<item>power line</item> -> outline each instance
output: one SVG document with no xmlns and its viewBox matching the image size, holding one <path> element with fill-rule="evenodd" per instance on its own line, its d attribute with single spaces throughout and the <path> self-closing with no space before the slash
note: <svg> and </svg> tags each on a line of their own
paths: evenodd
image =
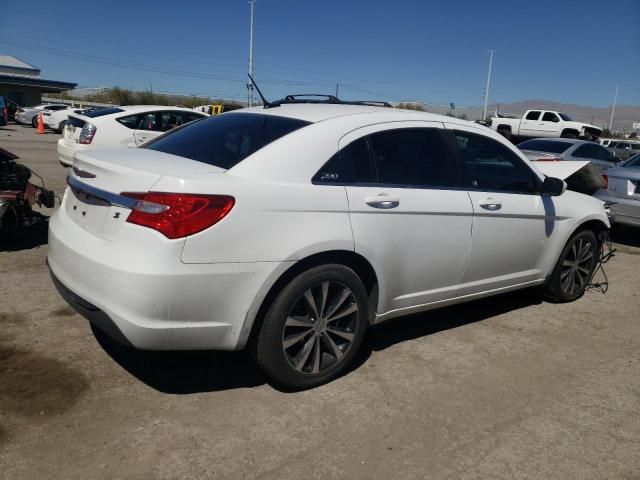
<svg viewBox="0 0 640 480">
<path fill-rule="evenodd" d="M 244 82 L 243 78 L 214 75 L 192 72 L 164 67 L 135 63 L 123 62 L 111 59 L 97 57 L 66 50 L 58 49 L 27 44 L 21 44 L 0 39 L 0 43 L 54 55 L 66 57 L 84 61 L 124 68 L 170 75 L 214 80 L 230 82 Z M 305 82 L 262 80 L 262 83 L 267 84 L 291 86 L 296 85 L 305 85 Z"/>
</svg>

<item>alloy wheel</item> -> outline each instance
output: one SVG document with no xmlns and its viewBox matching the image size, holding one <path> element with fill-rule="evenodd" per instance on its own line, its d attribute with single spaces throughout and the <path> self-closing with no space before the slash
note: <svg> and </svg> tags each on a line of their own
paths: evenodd
<svg viewBox="0 0 640 480">
<path fill-rule="evenodd" d="M 282 347 L 288 363 L 299 372 L 306 374 L 318 374 L 340 363 L 354 340 L 358 325 L 358 306 L 354 293 L 344 284 L 333 281 L 325 281 L 308 289 L 296 300 L 285 321 L 282 337 Z"/>
<path fill-rule="evenodd" d="M 562 264 L 560 279 L 562 291 L 568 295 L 572 295 L 584 289 L 589 281 L 592 273 L 593 258 L 595 254 L 595 250 L 594 246 L 590 240 L 585 238 L 579 238 L 571 247 L 566 256 Z"/>
</svg>

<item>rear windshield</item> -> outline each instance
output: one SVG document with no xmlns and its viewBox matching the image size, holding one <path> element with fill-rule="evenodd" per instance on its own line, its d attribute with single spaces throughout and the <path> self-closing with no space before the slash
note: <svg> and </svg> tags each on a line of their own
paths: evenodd
<svg viewBox="0 0 640 480">
<path fill-rule="evenodd" d="M 528 150 L 552 153 L 561 154 L 573 145 L 572 143 L 557 141 L 540 140 L 536 139 L 537 140 L 529 140 L 519 144 L 518 147 L 521 150 Z"/>
<path fill-rule="evenodd" d="M 639 154 L 632 157 L 626 162 L 624 164 L 625 167 L 640 167 L 640 154 Z"/>
<path fill-rule="evenodd" d="M 119 108 L 113 107 L 105 107 L 107 108 L 103 108 L 92 111 L 86 113 L 85 116 L 93 118 L 111 114 L 123 112 L 124 110 Z"/>
<path fill-rule="evenodd" d="M 305 121 L 280 116 L 249 113 L 226 113 L 195 122 L 181 127 L 146 144 L 144 148 L 180 156 L 225 169 L 229 169 L 260 149 L 278 139 L 309 124 Z"/>
</svg>

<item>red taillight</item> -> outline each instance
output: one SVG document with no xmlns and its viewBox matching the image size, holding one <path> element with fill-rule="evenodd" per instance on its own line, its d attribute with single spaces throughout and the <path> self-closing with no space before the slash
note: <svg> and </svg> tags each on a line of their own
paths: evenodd
<svg viewBox="0 0 640 480">
<path fill-rule="evenodd" d="M 603 175 L 604 183 L 604 184 L 603 188 L 608 189 L 608 175 Z"/>
<path fill-rule="evenodd" d="M 129 192 L 123 192 L 122 195 L 139 200 L 134 206 L 126 221 L 135 224 L 154 229 L 171 239 L 182 238 L 199 232 L 214 225 L 225 217 L 233 207 L 235 202 L 234 198 L 230 196 L 152 192 L 145 193 Z"/>
<path fill-rule="evenodd" d="M 557 157 L 549 156 L 545 157 L 543 157 L 535 159 L 535 161 L 561 161 L 561 159 Z"/>
<path fill-rule="evenodd" d="M 78 143 L 83 144 L 91 144 L 97 130 L 94 124 L 85 124 L 82 129 L 79 136 Z"/>
</svg>

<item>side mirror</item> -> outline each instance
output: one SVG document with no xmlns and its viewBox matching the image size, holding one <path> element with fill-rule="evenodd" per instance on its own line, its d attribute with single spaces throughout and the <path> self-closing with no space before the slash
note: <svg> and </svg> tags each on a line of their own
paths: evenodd
<svg viewBox="0 0 640 480">
<path fill-rule="evenodd" d="M 541 194 L 545 196 L 560 196 L 566 191 L 567 185 L 564 181 L 558 178 L 550 177 L 546 177 L 543 183 L 541 190 Z"/>
</svg>

